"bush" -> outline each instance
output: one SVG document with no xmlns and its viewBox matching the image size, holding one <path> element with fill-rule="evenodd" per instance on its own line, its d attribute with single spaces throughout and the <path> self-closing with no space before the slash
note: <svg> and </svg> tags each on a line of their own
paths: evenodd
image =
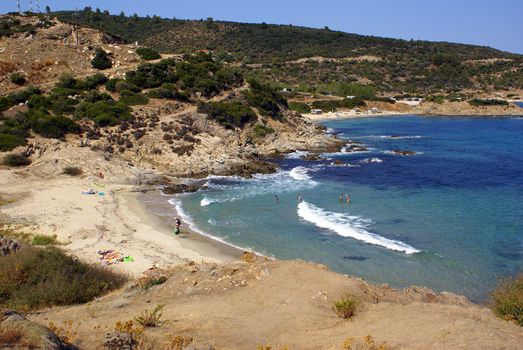
<svg viewBox="0 0 523 350">
<path fill-rule="evenodd" d="M 177 89 L 176 85 L 168 83 L 164 83 L 161 87 L 154 89 L 148 90 L 147 94 L 150 98 L 163 99 L 170 99 L 182 101 L 189 101 L 190 95 L 186 92 L 182 92 Z"/>
<path fill-rule="evenodd" d="M 102 70 L 108 69 L 112 67 L 112 61 L 106 52 L 101 48 L 96 48 L 95 51 L 95 56 L 91 62 L 92 66 L 97 69 Z"/>
<path fill-rule="evenodd" d="M 25 84 L 26 83 L 26 79 L 24 74 L 19 72 L 17 72 L 12 74 L 11 73 L 10 78 L 11 82 L 17 85 L 21 86 Z"/>
<path fill-rule="evenodd" d="M 311 109 L 309 105 L 307 103 L 295 102 L 290 102 L 289 104 L 289 108 L 301 114 L 310 113 Z"/>
<path fill-rule="evenodd" d="M 0 134 L 0 152 L 4 152 L 13 150 L 14 149 L 19 146 L 23 146 L 27 144 L 27 142 L 25 138 L 9 134 L 1 133 Z"/>
<path fill-rule="evenodd" d="M 65 174 L 71 176 L 78 176 L 82 175 L 83 171 L 80 168 L 76 167 L 69 166 L 64 168 L 62 174 Z"/>
<path fill-rule="evenodd" d="M 243 128 L 246 124 L 257 120 L 257 115 L 250 107 L 238 101 L 233 101 L 231 102 L 210 102 L 206 104 L 199 104 L 198 108 L 198 112 L 207 114 L 207 118 L 218 122 L 219 124 L 228 129 L 233 129 L 237 127 Z"/>
<path fill-rule="evenodd" d="M 45 109 L 40 108 L 38 109 L 30 109 L 27 114 L 28 119 L 31 127 L 34 132 L 46 138 L 63 138 L 68 133 L 77 133 L 80 131 L 80 127 L 72 120 L 63 116 L 54 116 L 48 113 Z"/>
<path fill-rule="evenodd" d="M 475 106 L 508 106 L 509 104 L 508 102 L 504 100 L 492 99 L 471 99 L 473 100 L 468 101 L 470 105 Z"/>
<path fill-rule="evenodd" d="M 163 312 L 162 310 L 165 305 L 157 305 L 153 310 L 149 311 L 145 310 L 141 315 L 136 317 L 135 320 L 136 322 L 144 327 L 157 327 L 161 325 L 162 321 L 161 319 Z"/>
<path fill-rule="evenodd" d="M 113 126 L 130 117 L 130 108 L 122 103 L 109 100 L 111 101 L 98 101 L 93 103 L 85 102 L 80 103 L 75 113 L 75 118 L 78 119 L 87 118 L 93 120 L 97 125 L 102 127 L 107 126 Z"/>
<path fill-rule="evenodd" d="M 56 248 L 43 248 L 29 247 L 1 258 L 0 271 L 0 306 L 12 308 L 22 311 L 26 311 L 46 307 L 84 303 L 122 286 L 128 280 L 125 276 L 97 266 L 84 263 Z"/>
<path fill-rule="evenodd" d="M 257 124 L 254 129 L 254 137 L 257 138 L 263 138 L 270 134 L 274 133 L 275 132 L 274 129 L 271 128 L 261 124 Z"/>
<path fill-rule="evenodd" d="M 141 105 L 146 105 L 149 101 L 149 99 L 144 95 L 140 93 L 136 93 L 128 90 L 123 90 L 120 97 L 119 102 L 124 104 L 128 106 Z"/>
<path fill-rule="evenodd" d="M 521 274 L 515 278 L 502 282 L 492 294 L 492 300 L 491 307 L 496 315 L 506 320 L 515 321 L 518 325 L 523 326 L 523 274 Z"/>
<path fill-rule="evenodd" d="M 32 240 L 31 243 L 33 245 L 43 246 L 46 245 L 53 245 L 58 243 L 56 235 L 51 236 L 45 235 L 35 235 Z"/>
<path fill-rule="evenodd" d="M 4 157 L 3 162 L 4 165 L 13 167 L 26 166 L 31 164 L 31 162 L 29 158 L 22 154 L 11 154 Z"/>
<path fill-rule="evenodd" d="M 93 75 L 86 78 L 85 83 L 87 89 L 90 90 L 98 87 L 104 84 L 108 81 L 108 79 L 104 74 L 100 73 L 97 73 Z"/>
<path fill-rule="evenodd" d="M 164 83 L 175 83 L 177 79 L 173 71 L 172 61 L 167 60 L 162 60 L 161 62 L 152 64 L 152 63 L 141 64 L 135 71 L 128 71 L 126 74 L 126 79 L 127 83 L 133 84 L 142 89 L 146 89 L 159 87 Z"/>
<path fill-rule="evenodd" d="M 279 120 L 283 119 L 282 109 L 289 107 L 288 106 L 287 100 L 278 92 L 273 88 L 268 85 L 260 83 L 254 80 L 249 81 L 250 89 L 244 93 L 249 105 L 258 109 L 262 115 L 268 116 L 274 119 Z"/>
<path fill-rule="evenodd" d="M 161 276 L 157 278 L 152 278 L 148 279 L 142 284 L 141 288 L 144 290 L 148 290 L 153 287 L 157 285 L 160 285 L 166 282 L 167 281 L 167 277 L 165 276 Z"/>
<path fill-rule="evenodd" d="M 367 104 L 360 98 L 356 98 L 351 99 L 333 100 L 314 101 L 312 104 L 313 108 L 317 109 L 321 109 L 323 112 L 327 112 L 341 108 L 354 108 L 364 106 Z"/>
<path fill-rule="evenodd" d="M 161 55 L 156 51 L 152 49 L 148 48 L 138 48 L 136 51 L 137 54 L 143 59 L 149 61 L 149 60 L 153 60 L 160 59 L 161 57 Z"/>
<path fill-rule="evenodd" d="M 357 300 L 353 297 L 352 296 L 348 296 L 340 299 L 341 300 L 336 301 L 332 307 L 333 310 L 339 318 L 347 319 L 353 316 L 355 312 L 357 304 Z"/>
</svg>

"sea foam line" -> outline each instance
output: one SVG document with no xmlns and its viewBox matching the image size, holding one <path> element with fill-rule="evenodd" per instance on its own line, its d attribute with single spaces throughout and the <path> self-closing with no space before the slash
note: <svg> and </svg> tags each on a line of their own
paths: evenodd
<svg viewBox="0 0 523 350">
<path fill-rule="evenodd" d="M 321 228 L 327 229 L 334 232 L 339 235 L 345 237 L 349 237 L 363 242 L 369 244 L 380 246 L 390 250 L 403 252 L 410 255 L 421 251 L 409 245 L 399 241 L 388 239 L 377 234 L 369 232 L 366 229 L 371 221 L 355 216 L 350 216 L 339 213 L 329 212 L 315 206 L 307 202 L 301 202 L 298 206 L 298 215 L 303 219 Z"/>
<path fill-rule="evenodd" d="M 182 205 L 180 200 L 176 198 L 172 198 L 167 201 L 175 208 L 178 215 L 181 219 L 181 221 L 186 223 L 189 228 L 193 231 L 201 235 L 209 238 L 216 241 L 242 251 L 249 251 L 254 253 L 260 256 L 264 255 L 250 248 L 242 247 L 226 241 L 223 239 L 210 234 L 200 229 L 194 222 L 191 216 L 189 215 L 183 210 Z"/>
</svg>

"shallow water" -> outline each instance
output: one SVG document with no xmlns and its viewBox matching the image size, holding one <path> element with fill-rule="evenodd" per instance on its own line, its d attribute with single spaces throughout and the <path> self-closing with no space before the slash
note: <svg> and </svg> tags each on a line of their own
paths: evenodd
<svg viewBox="0 0 523 350">
<path fill-rule="evenodd" d="M 282 170 L 275 174 L 257 176 L 253 179 L 209 177 L 207 190 L 184 196 L 171 202 L 185 213 L 185 220 L 204 233 L 210 232 L 220 240 L 280 258 L 300 258 L 323 263 L 340 272 L 363 277 L 372 282 L 387 283 L 399 288 L 414 284 L 463 294 L 476 301 L 483 301 L 500 277 L 523 271 L 523 121 L 517 118 L 498 118 L 426 117 L 404 116 L 400 117 L 331 121 L 324 124 L 341 137 L 362 143 L 369 148 L 368 152 L 326 154 L 323 161 L 305 162 L 296 154 L 278 162 Z M 415 156 L 399 156 L 392 153 L 396 149 L 416 151 Z M 340 193 L 350 193 L 351 203 L 339 203 Z M 334 166 L 334 160 L 344 161 L 344 166 Z M 304 201 L 298 203 L 298 194 Z"/>
</svg>

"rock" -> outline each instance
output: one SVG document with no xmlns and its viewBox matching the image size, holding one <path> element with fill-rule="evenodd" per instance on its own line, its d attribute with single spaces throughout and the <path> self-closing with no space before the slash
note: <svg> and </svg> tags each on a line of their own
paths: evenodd
<svg viewBox="0 0 523 350">
<path fill-rule="evenodd" d="M 317 161 L 323 159 L 317 154 L 309 154 L 299 157 L 303 160 L 310 161 Z"/>
<path fill-rule="evenodd" d="M 169 194 L 169 195 L 173 194 L 186 193 L 191 193 L 195 192 L 199 190 L 199 187 L 197 186 L 182 184 L 176 184 L 174 185 L 170 185 L 163 188 L 162 191 L 165 194 Z"/>
<path fill-rule="evenodd" d="M 56 40 L 61 40 L 67 37 L 72 34 L 72 29 L 70 26 L 66 25 L 58 25 L 50 28 L 45 32 L 45 35 L 47 39 Z"/>
<path fill-rule="evenodd" d="M 59 338 L 50 330 L 46 327 L 30 321 L 18 313 L 8 311 L 3 313 L 9 315 L 0 324 L 0 328 L 5 331 L 11 330 L 17 334 L 17 339 L 11 344 L 0 344 L 0 346 L 7 345 L 7 348 L 19 349 L 26 348 L 48 350 L 62 350 L 73 349 L 73 347 L 64 345 Z"/>
<path fill-rule="evenodd" d="M 16 241 L 8 238 L 1 238 L 0 236 L 0 256 L 6 256 L 12 253 L 14 253 L 20 250 L 21 248 L 20 244 Z"/>
<path fill-rule="evenodd" d="M 121 332 L 115 332 L 111 333 L 108 333 L 105 338 L 103 345 L 106 350 L 131 350 L 135 348 L 137 344 L 130 334 Z"/>
<path fill-rule="evenodd" d="M 416 152 L 412 151 L 404 150 L 393 150 L 392 152 L 397 155 L 408 156 L 416 155 Z"/>
<path fill-rule="evenodd" d="M 334 165 L 337 166 L 341 166 L 345 164 L 345 162 L 341 160 L 338 159 L 334 161 Z"/>
<path fill-rule="evenodd" d="M 368 149 L 362 146 L 354 144 L 349 144 L 344 148 L 345 152 L 349 153 L 354 152 L 363 152 L 368 151 Z"/>
</svg>

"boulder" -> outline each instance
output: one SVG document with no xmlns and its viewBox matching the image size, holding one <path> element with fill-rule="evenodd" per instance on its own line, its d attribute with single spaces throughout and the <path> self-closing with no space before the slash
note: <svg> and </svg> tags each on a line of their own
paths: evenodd
<svg viewBox="0 0 523 350">
<path fill-rule="evenodd" d="M 176 184 L 174 185 L 169 185 L 163 188 L 162 191 L 164 194 L 173 195 L 171 194 L 187 193 L 191 193 L 195 192 L 199 190 L 198 186 L 182 184 Z"/>
<path fill-rule="evenodd" d="M 317 154 L 309 154 L 299 157 L 303 160 L 310 161 L 317 161 L 323 159 Z"/>
<path fill-rule="evenodd" d="M 416 155 L 416 152 L 412 151 L 404 150 L 393 150 L 392 152 L 397 155 L 408 156 Z"/>
<path fill-rule="evenodd" d="M 109 350 L 131 350 L 136 348 L 136 342 L 130 334 L 122 332 L 115 332 L 111 333 L 108 333 L 105 338 L 103 345 L 104 345 L 104 349 Z"/>
<path fill-rule="evenodd" d="M 4 311 L 2 316 L 4 319 L 0 324 L 0 328 L 2 332 L 11 332 L 11 340 L 8 345 L 4 343 L 0 344 L 0 348 L 9 348 L 18 349 L 26 348 L 46 350 L 61 350 L 74 349 L 74 347 L 65 345 L 51 330 L 46 327 L 30 321 L 18 313 L 10 311 Z"/>
<path fill-rule="evenodd" d="M 18 251 L 21 247 L 19 243 L 17 241 L 7 238 L 0 237 L 0 256 L 5 256 Z"/>
</svg>

